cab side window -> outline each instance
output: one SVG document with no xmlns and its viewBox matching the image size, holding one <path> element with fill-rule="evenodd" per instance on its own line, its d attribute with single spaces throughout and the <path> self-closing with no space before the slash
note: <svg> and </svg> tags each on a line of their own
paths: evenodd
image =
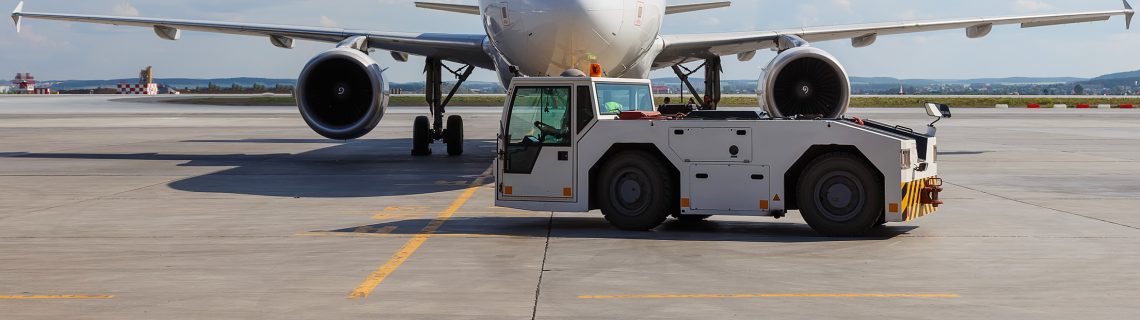
<svg viewBox="0 0 1140 320">
<path fill-rule="evenodd" d="M 593 103 L 592 93 L 589 86 L 578 86 L 576 94 L 577 110 L 577 132 L 582 132 L 594 118 Z"/>
<path fill-rule="evenodd" d="M 530 145 L 569 146 L 570 142 L 572 126 L 571 120 L 570 87 L 517 87 L 513 101 L 511 116 L 508 124 L 509 144 L 514 145 Z"/>
</svg>

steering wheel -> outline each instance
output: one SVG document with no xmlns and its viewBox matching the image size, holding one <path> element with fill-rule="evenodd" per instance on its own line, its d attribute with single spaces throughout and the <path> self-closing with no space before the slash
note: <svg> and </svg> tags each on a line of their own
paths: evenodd
<svg viewBox="0 0 1140 320">
<path fill-rule="evenodd" d="M 559 138 L 564 138 L 565 133 L 558 129 L 548 124 L 546 124 L 540 121 L 535 121 L 534 126 L 538 128 L 541 133 L 540 141 L 542 140 L 547 136 L 553 136 Z"/>
</svg>

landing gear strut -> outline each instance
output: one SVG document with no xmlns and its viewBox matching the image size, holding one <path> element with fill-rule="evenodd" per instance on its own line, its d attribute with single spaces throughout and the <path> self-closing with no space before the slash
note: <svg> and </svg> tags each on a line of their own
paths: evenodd
<svg viewBox="0 0 1140 320">
<path fill-rule="evenodd" d="M 720 57 L 715 57 L 704 60 L 706 61 L 695 69 L 690 69 L 679 64 L 671 67 L 679 79 L 683 82 L 698 104 L 701 110 L 715 110 L 721 99 L 721 74 L 723 71 Z M 711 99 L 708 103 L 698 94 L 696 89 L 689 80 L 689 77 L 704 68 L 705 74 L 705 96 Z"/>
<path fill-rule="evenodd" d="M 425 67 L 426 79 L 425 95 L 432 117 L 422 116 L 416 118 L 413 127 L 413 145 L 412 154 L 416 156 L 425 156 L 433 153 L 429 145 L 436 141 L 443 141 L 447 146 L 448 155 L 455 156 L 462 155 L 464 139 L 462 118 L 456 114 L 446 118 L 446 129 L 444 125 L 445 108 L 457 92 L 459 88 L 468 78 L 474 70 L 474 66 L 468 65 L 458 69 L 453 69 L 445 65 L 441 60 L 434 58 L 427 58 Z M 443 95 L 443 85 L 442 72 L 444 68 L 458 79 L 446 96 Z"/>
</svg>

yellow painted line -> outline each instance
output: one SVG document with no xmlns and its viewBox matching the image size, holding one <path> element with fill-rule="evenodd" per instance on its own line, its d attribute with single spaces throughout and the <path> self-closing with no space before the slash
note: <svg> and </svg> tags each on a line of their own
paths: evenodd
<svg viewBox="0 0 1140 320">
<path fill-rule="evenodd" d="M 929 294 L 876 293 L 770 293 L 768 294 L 651 294 L 629 295 L 582 295 L 577 297 L 581 299 L 715 299 L 738 298 L 960 298 L 961 296 L 957 294 L 945 294 L 941 293 Z"/>
<path fill-rule="evenodd" d="M 432 208 L 428 206 L 390 206 L 383 209 L 388 212 L 395 211 L 412 211 L 417 212 L 428 211 Z"/>
<path fill-rule="evenodd" d="M 296 234 L 296 236 L 321 237 L 369 237 L 396 238 L 413 237 L 419 235 L 417 234 L 366 233 L 344 232 L 305 232 Z M 441 234 L 431 234 L 431 237 L 458 238 L 472 238 L 476 237 L 489 238 L 513 238 L 536 237 L 544 237 L 546 234 L 538 235 L 518 235 L 496 234 L 479 234 L 461 233 L 449 234 L 451 233 Z"/>
<path fill-rule="evenodd" d="M 373 215 L 372 219 L 377 220 L 388 220 L 407 219 L 420 217 L 428 212 L 408 212 L 394 213 L 384 212 Z M 455 214 L 474 215 L 517 215 L 544 214 L 541 212 L 519 211 L 460 211 Z"/>
<path fill-rule="evenodd" d="M 458 198 L 454 200 L 448 208 L 443 211 L 416 235 L 407 241 L 401 249 L 394 254 L 391 258 L 363 280 L 361 284 L 348 294 L 348 299 L 355 299 L 365 298 L 371 294 L 375 288 L 406 261 L 449 219 L 467 202 L 491 174 L 493 167 L 488 167 L 477 179 L 470 183 Z"/>
<path fill-rule="evenodd" d="M 74 300 L 89 299 L 112 299 L 114 295 L 0 295 L 0 300 L 62 300 L 69 299 Z"/>
<path fill-rule="evenodd" d="M 404 219 L 415 218 L 424 214 L 422 213 L 380 213 L 373 215 L 372 220 L 389 220 Z"/>
</svg>

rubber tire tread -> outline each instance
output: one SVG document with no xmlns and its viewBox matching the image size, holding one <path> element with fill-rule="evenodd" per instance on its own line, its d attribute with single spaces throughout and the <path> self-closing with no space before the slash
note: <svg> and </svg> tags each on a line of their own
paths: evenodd
<svg viewBox="0 0 1140 320">
<path fill-rule="evenodd" d="M 600 209 L 608 222 L 616 228 L 631 231 L 647 231 L 658 227 L 671 215 L 679 210 L 678 201 L 678 192 L 673 175 L 658 158 L 644 151 L 636 150 L 622 152 L 611 157 L 602 167 L 598 174 L 594 189 Z M 627 167 L 633 167 L 643 171 L 651 189 L 648 194 L 653 197 L 643 213 L 635 216 L 629 216 L 620 214 L 612 203 L 616 194 L 611 188 L 614 184 L 608 179 L 616 179 L 617 171 Z"/>
<path fill-rule="evenodd" d="M 862 236 L 877 225 L 883 213 L 883 202 L 884 196 L 881 179 L 878 175 L 863 159 L 846 152 L 833 152 L 818 157 L 811 162 L 802 173 L 796 188 L 798 202 L 801 214 L 805 221 L 817 232 L 825 236 L 838 237 L 855 237 Z M 846 222 L 836 222 L 828 219 L 818 211 L 814 201 L 819 198 L 814 194 L 815 183 L 827 173 L 835 170 L 841 170 L 849 172 L 863 184 L 866 198 L 863 210 L 852 219 Z"/>
<path fill-rule="evenodd" d="M 464 129 L 462 116 L 457 115 L 452 115 L 447 118 L 445 140 L 448 156 L 461 156 L 464 152 Z"/>
<path fill-rule="evenodd" d="M 430 119 L 426 116 L 419 116 L 414 119 L 413 126 L 412 155 L 417 156 L 426 156 L 431 154 L 430 144 L 431 144 L 431 127 Z"/>
</svg>

